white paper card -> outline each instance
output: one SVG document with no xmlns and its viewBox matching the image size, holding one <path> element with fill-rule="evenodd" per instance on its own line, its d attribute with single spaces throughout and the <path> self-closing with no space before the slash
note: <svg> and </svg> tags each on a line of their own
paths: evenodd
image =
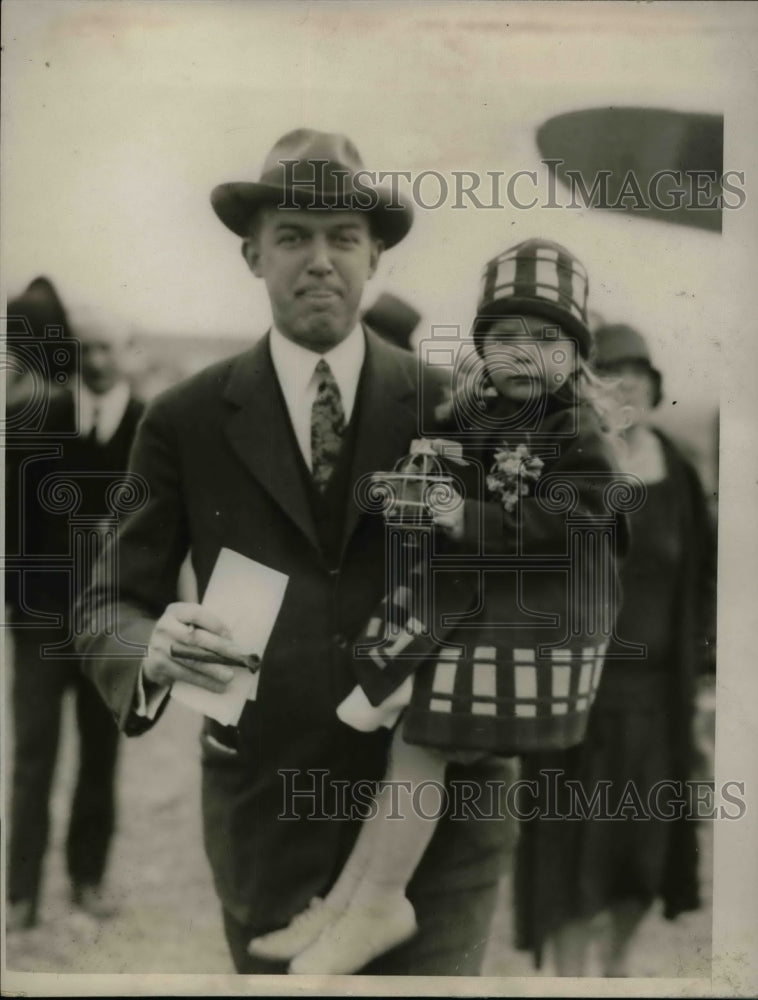
<svg viewBox="0 0 758 1000">
<path fill-rule="evenodd" d="M 288 581 L 288 576 L 224 547 L 220 552 L 205 593 L 202 604 L 220 618 L 231 631 L 234 642 L 245 654 L 255 654 L 262 659 L 282 603 Z M 170 693 L 179 702 L 217 720 L 224 725 L 234 725 L 238 722 L 246 701 L 256 698 L 260 672 L 253 674 L 244 667 L 232 667 L 234 676 L 224 693 L 214 693 L 184 682 L 175 682 Z"/>
<path fill-rule="evenodd" d="M 287 576 L 256 561 L 224 547 L 219 555 L 202 601 L 203 606 L 218 616 L 231 630 L 234 641 L 244 653 L 255 654 L 262 658 L 282 604 L 288 580 Z"/>
<path fill-rule="evenodd" d="M 257 674 L 253 675 L 245 667 L 230 667 L 234 672 L 234 676 L 223 693 L 212 692 L 183 681 L 176 681 L 171 688 L 171 695 L 175 700 L 189 708 L 199 712 L 216 720 L 223 725 L 230 726 L 237 724 L 247 700 L 254 696 L 253 684 L 257 687 Z"/>
</svg>

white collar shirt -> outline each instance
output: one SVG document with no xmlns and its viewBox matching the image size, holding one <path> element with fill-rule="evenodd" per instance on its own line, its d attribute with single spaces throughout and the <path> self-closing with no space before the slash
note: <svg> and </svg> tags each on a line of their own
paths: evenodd
<svg viewBox="0 0 758 1000">
<path fill-rule="evenodd" d="M 98 443 L 105 444 L 114 436 L 123 418 L 130 399 L 130 389 L 127 381 L 121 380 L 104 394 L 95 394 L 82 383 L 80 384 L 79 401 L 79 431 L 81 436 L 88 436 L 96 424 L 95 436 Z"/>
<path fill-rule="evenodd" d="M 322 359 L 328 363 L 339 389 L 346 423 L 350 421 L 353 411 L 366 350 L 364 333 L 359 323 L 346 338 L 328 352 L 320 355 L 289 340 L 273 326 L 271 330 L 270 339 L 271 357 L 298 445 L 308 468 L 312 470 L 311 443 L 311 415 L 318 388 L 318 380 L 315 374 L 316 366 Z"/>
</svg>

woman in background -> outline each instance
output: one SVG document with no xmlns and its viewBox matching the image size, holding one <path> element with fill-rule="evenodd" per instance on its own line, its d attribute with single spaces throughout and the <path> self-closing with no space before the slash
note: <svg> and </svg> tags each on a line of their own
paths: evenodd
<svg viewBox="0 0 758 1000">
<path fill-rule="evenodd" d="M 557 783 L 557 807 L 561 816 L 572 804 L 564 778 L 580 782 L 588 802 L 602 782 L 609 782 L 609 815 L 622 803 L 631 803 L 620 819 L 535 819 L 522 823 L 516 861 L 515 886 L 517 947 L 533 951 L 538 966 L 546 943 L 551 944 L 558 975 L 584 976 L 595 916 L 607 910 L 611 926 L 603 955 L 604 976 L 625 976 L 633 936 L 654 900 L 662 898 L 666 919 L 699 907 L 696 831 L 692 819 L 635 818 L 634 800 L 623 795 L 630 781 L 644 806 L 657 781 L 686 781 L 696 761 L 693 728 L 697 676 L 713 665 L 715 618 L 715 536 L 697 473 L 668 438 L 649 424 L 652 412 L 661 400 L 661 375 L 652 365 L 644 338 L 630 326 L 603 326 L 595 333 L 595 365 L 599 374 L 609 377 L 623 429 L 619 460 L 623 471 L 635 475 L 645 486 L 638 509 L 631 514 L 632 544 L 621 570 L 623 602 L 584 744 L 563 753 L 537 754 L 524 760 L 521 777 L 536 779 L 548 768 L 566 772 Z M 674 789 L 664 787 L 655 800 L 663 816 L 677 814 Z"/>
</svg>

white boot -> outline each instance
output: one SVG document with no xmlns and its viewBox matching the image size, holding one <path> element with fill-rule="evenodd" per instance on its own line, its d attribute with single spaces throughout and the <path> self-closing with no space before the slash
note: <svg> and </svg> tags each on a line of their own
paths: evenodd
<svg viewBox="0 0 758 1000">
<path fill-rule="evenodd" d="M 290 974 L 347 975 L 358 971 L 373 959 L 410 939 L 417 931 L 415 913 L 411 904 L 404 896 L 399 896 L 391 902 L 371 906 L 354 902 L 332 923 L 321 934 L 316 941 L 294 958 L 289 967 Z"/>
<path fill-rule="evenodd" d="M 253 956 L 274 961 L 285 961 L 293 958 L 315 941 L 326 927 L 335 921 L 339 916 L 341 911 L 333 907 L 327 901 L 315 896 L 307 909 L 296 915 L 286 927 L 252 939 L 248 946 L 248 953 Z"/>
</svg>

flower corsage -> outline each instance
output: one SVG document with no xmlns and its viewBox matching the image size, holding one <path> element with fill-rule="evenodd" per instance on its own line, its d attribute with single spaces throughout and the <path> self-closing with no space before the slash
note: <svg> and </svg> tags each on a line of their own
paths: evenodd
<svg viewBox="0 0 758 1000">
<path fill-rule="evenodd" d="M 487 488 L 502 504 L 507 513 L 513 512 L 519 500 L 530 493 L 532 485 L 540 478 L 544 463 L 539 457 L 531 455 L 526 445 L 521 443 L 512 448 L 505 441 L 502 446 L 496 450 L 491 468 L 486 480 Z"/>
</svg>

